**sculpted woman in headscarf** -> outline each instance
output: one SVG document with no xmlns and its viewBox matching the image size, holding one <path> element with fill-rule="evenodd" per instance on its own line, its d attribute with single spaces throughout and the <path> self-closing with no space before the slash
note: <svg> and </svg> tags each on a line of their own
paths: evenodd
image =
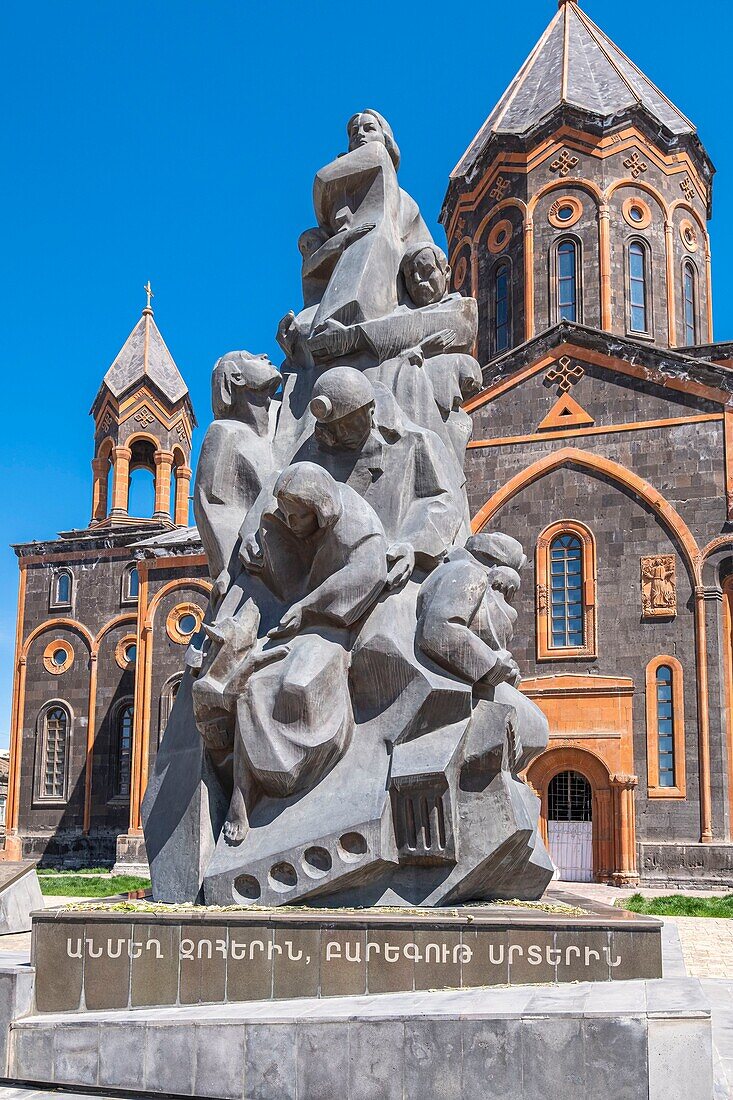
<svg viewBox="0 0 733 1100">
<path fill-rule="evenodd" d="M 382 526 L 373 509 L 350 486 L 337 483 L 325 469 L 308 461 L 288 466 L 278 477 L 273 494 L 277 505 L 263 514 L 260 526 L 262 558 L 251 566 L 286 607 L 279 623 L 256 646 L 228 687 L 236 709 L 234 789 L 224 833 L 228 843 L 239 843 L 247 833 L 251 809 L 262 794 L 280 799 L 314 787 L 343 754 L 353 732 L 354 720 L 348 685 L 351 631 L 376 602 L 386 582 L 386 542 Z"/>
<path fill-rule="evenodd" d="M 400 154 L 389 124 L 376 111 L 368 110 L 353 115 L 347 126 L 349 150 L 318 172 L 314 184 L 314 205 L 319 227 L 328 237 L 307 259 L 303 267 L 304 288 L 310 279 L 328 279 L 310 331 L 315 335 L 327 320 L 332 319 L 348 325 L 377 318 L 391 312 L 397 305 L 397 278 L 401 262 L 407 248 L 419 239 L 430 238 L 415 201 L 399 187 L 397 176 Z"/>
</svg>

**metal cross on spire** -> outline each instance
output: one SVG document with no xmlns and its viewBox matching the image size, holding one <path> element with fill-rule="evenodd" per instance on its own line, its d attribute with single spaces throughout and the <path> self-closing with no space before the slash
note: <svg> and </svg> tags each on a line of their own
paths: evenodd
<svg viewBox="0 0 733 1100">
<path fill-rule="evenodd" d="M 149 279 L 144 287 L 147 297 L 147 309 L 151 309 L 151 301 L 154 296 Z"/>
</svg>

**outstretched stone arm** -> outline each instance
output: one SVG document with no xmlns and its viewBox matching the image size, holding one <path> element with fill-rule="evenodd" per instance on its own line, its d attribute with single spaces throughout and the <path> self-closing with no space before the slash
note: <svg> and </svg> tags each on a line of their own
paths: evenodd
<svg viewBox="0 0 733 1100">
<path fill-rule="evenodd" d="M 318 587 L 290 609 L 291 614 L 295 611 L 299 619 L 297 625 L 293 623 L 288 632 L 297 630 L 301 622 L 306 625 L 321 622 L 330 623 L 338 627 L 349 627 L 365 613 L 380 594 L 384 586 L 386 569 L 384 541 L 382 535 L 370 534 L 352 549 L 348 563 L 321 583 Z M 283 630 L 279 629 L 270 636 L 283 636 Z M 281 625 L 285 625 L 290 616 L 286 614 Z"/>
<path fill-rule="evenodd" d="M 408 349 L 419 345 L 427 338 L 448 329 L 454 334 L 450 350 L 467 353 L 473 346 L 477 325 L 477 307 L 474 299 L 454 295 L 437 304 L 422 308 L 401 307 L 385 317 L 349 326 L 345 326 L 334 320 L 328 321 L 319 333 L 314 334 L 309 341 L 309 348 L 315 360 L 367 350 L 371 351 L 380 364 Z"/>
</svg>

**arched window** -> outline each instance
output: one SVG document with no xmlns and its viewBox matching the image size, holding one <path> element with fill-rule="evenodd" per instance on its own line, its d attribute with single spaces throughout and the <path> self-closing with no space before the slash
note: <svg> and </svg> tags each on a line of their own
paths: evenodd
<svg viewBox="0 0 733 1100">
<path fill-rule="evenodd" d="M 170 679 L 164 686 L 160 700 L 160 717 L 158 737 L 158 743 L 160 744 L 172 711 L 174 703 L 182 681 L 182 674 L 180 674 Z"/>
<path fill-rule="evenodd" d="M 692 262 L 688 260 L 683 267 L 683 294 L 684 316 L 684 338 L 685 346 L 694 346 L 697 341 L 697 287 L 696 270 Z"/>
<path fill-rule="evenodd" d="M 510 273 L 509 264 L 505 261 L 501 261 L 496 268 L 494 276 L 494 350 L 497 355 L 509 349 L 511 345 L 510 330 L 510 313 L 511 309 L 510 296 Z"/>
<path fill-rule="evenodd" d="M 130 795 L 134 712 L 132 702 L 126 702 L 117 710 L 116 721 L 116 756 L 114 797 L 120 799 L 127 799 Z"/>
<path fill-rule="evenodd" d="M 638 239 L 630 243 L 628 250 L 628 287 L 630 328 L 632 332 L 648 334 L 650 332 L 649 317 L 649 300 L 648 285 L 649 281 L 648 266 L 648 250 L 646 245 Z"/>
<path fill-rule="evenodd" d="M 550 582 L 551 648 L 581 647 L 584 643 L 582 552 L 581 542 L 575 534 L 559 534 L 550 544 L 550 557 L 551 563 Z"/>
<path fill-rule="evenodd" d="M 66 799 L 70 728 L 70 713 L 63 704 L 55 703 L 48 705 L 40 714 L 40 753 L 38 787 L 38 796 L 44 800 L 52 800 L 58 802 Z"/>
<path fill-rule="evenodd" d="M 685 798 L 685 771 L 683 671 L 680 662 L 671 656 L 661 655 L 648 663 L 646 675 L 647 760 L 649 797 Z"/>
<path fill-rule="evenodd" d="M 155 475 L 156 471 L 155 454 L 155 446 L 149 439 L 136 439 L 131 446 L 131 455 L 129 469 L 128 514 L 133 517 L 152 517 L 155 510 Z"/>
<path fill-rule="evenodd" d="M 50 605 L 52 609 L 64 608 L 68 608 L 72 606 L 73 586 L 73 576 L 70 570 L 66 569 L 60 569 L 54 573 L 51 583 L 51 594 Z"/>
<path fill-rule="evenodd" d="M 572 239 L 566 239 L 559 242 L 556 252 L 555 276 L 556 288 L 556 321 L 580 322 L 581 318 L 578 293 L 578 244 Z"/>
<path fill-rule="evenodd" d="M 540 536 L 537 546 L 536 574 L 537 578 L 537 647 L 538 659 L 563 659 L 569 657 L 588 657 L 596 655 L 596 554 L 594 537 L 588 528 L 574 521 L 564 521 L 550 526 Z"/>
<path fill-rule="evenodd" d="M 122 578 L 121 602 L 126 603 L 132 603 L 137 602 L 139 595 L 139 575 L 137 565 L 130 565 L 123 571 Z"/>
</svg>

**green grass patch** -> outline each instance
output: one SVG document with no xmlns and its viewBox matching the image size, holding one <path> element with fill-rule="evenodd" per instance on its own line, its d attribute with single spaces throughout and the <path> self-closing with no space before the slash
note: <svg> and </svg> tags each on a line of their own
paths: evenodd
<svg viewBox="0 0 733 1100">
<path fill-rule="evenodd" d="M 110 875 L 110 867 L 98 867 L 70 869 L 62 869 L 54 867 L 37 867 L 37 874 L 40 876 L 47 876 L 51 875 L 56 876 L 62 875 L 64 876 L 77 875 Z"/>
<path fill-rule="evenodd" d="M 42 894 L 49 896 L 63 896 L 101 898 L 134 891 L 149 890 L 151 886 L 150 880 L 141 876 L 125 875 L 111 876 L 75 874 L 63 873 L 65 874 L 45 874 L 38 877 Z"/>
<path fill-rule="evenodd" d="M 615 902 L 617 907 L 642 914 L 660 916 L 676 916 L 726 918 L 733 918 L 733 894 L 710 897 L 690 897 L 677 894 L 667 897 L 645 898 L 637 893 L 624 902 Z"/>
</svg>

